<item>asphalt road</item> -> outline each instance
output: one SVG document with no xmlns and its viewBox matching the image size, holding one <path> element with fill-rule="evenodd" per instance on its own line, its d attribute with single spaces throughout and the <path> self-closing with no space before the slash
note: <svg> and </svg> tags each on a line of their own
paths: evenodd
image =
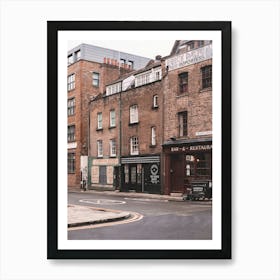
<svg viewBox="0 0 280 280">
<path fill-rule="evenodd" d="M 124 192 L 123 197 L 100 194 L 84 193 L 69 193 L 68 198 L 68 204 L 83 205 L 111 209 L 136 212 L 144 216 L 140 220 L 129 223 L 118 223 L 111 226 L 92 228 L 87 228 L 68 231 L 68 239 L 75 240 L 167 240 L 206 240 L 212 238 L 212 207 L 210 202 L 172 201 L 142 198 L 134 198 L 126 196 Z"/>
</svg>

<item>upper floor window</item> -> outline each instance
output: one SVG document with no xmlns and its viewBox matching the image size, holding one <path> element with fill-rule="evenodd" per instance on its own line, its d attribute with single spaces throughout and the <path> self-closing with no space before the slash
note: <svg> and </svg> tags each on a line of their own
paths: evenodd
<svg viewBox="0 0 280 280">
<path fill-rule="evenodd" d="M 68 138 L 68 142 L 76 141 L 75 140 L 75 125 L 71 125 L 69 126 L 68 127 L 68 136 L 67 134 Z"/>
<path fill-rule="evenodd" d="M 191 50 L 194 49 L 194 42 L 192 41 L 188 43 L 187 44 L 187 50 Z"/>
<path fill-rule="evenodd" d="M 67 157 L 68 161 L 68 173 L 75 173 L 75 153 L 68 153 L 68 159 Z"/>
<path fill-rule="evenodd" d="M 131 137 L 130 140 L 130 154 L 133 155 L 138 155 L 139 153 L 139 144 L 138 137 Z"/>
<path fill-rule="evenodd" d="M 134 62 L 130 60 L 128 60 L 128 66 L 130 69 L 134 69 Z"/>
<path fill-rule="evenodd" d="M 80 60 L 81 56 L 81 51 L 79 50 L 75 52 L 75 59 L 76 61 Z"/>
<path fill-rule="evenodd" d="M 102 157 L 103 155 L 103 144 L 102 140 L 98 140 L 97 143 L 97 155 L 98 157 Z"/>
<path fill-rule="evenodd" d="M 102 129 L 102 113 L 98 113 L 97 116 L 97 129 Z"/>
<path fill-rule="evenodd" d="M 116 125 L 116 117 L 115 110 L 111 110 L 110 113 L 110 127 L 115 127 Z"/>
<path fill-rule="evenodd" d="M 156 145 L 156 127 L 152 127 L 151 130 L 151 145 L 154 146 Z"/>
<path fill-rule="evenodd" d="M 202 81 L 202 89 L 212 87 L 212 65 L 207 65 L 209 66 L 206 66 L 202 68 L 201 67 Z"/>
<path fill-rule="evenodd" d="M 200 40 L 201 41 L 198 41 L 197 45 L 198 43 L 198 47 L 203 47 L 204 45 L 204 41 Z"/>
<path fill-rule="evenodd" d="M 68 116 L 74 115 L 75 113 L 75 98 L 70 98 L 72 99 L 68 99 Z"/>
<path fill-rule="evenodd" d="M 121 91 L 121 83 L 115 83 L 117 84 L 110 85 L 106 87 L 106 95 L 111 95 L 117 93 Z"/>
<path fill-rule="evenodd" d="M 142 73 L 139 74 L 135 76 L 135 87 L 136 87 L 151 83 L 162 79 L 162 72 L 161 67 L 156 67 L 158 68 L 154 68 L 146 72 Z"/>
<path fill-rule="evenodd" d="M 153 108 L 157 108 L 158 106 L 158 95 L 154 95 L 153 98 Z"/>
<path fill-rule="evenodd" d="M 188 73 L 187 72 L 179 74 L 179 92 L 180 94 L 188 92 Z"/>
<path fill-rule="evenodd" d="M 71 74 L 70 76 L 69 74 L 67 81 L 67 85 L 68 91 L 73 90 L 75 87 L 75 74 Z"/>
<path fill-rule="evenodd" d="M 72 54 L 68 56 L 68 65 L 72 64 L 74 62 L 73 55 L 74 54 Z"/>
<path fill-rule="evenodd" d="M 110 142 L 110 156 L 112 157 L 116 156 L 116 140 L 115 139 L 111 139 Z"/>
<path fill-rule="evenodd" d="M 92 77 L 92 82 L 93 86 L 94 86 L 98 87 L 99 85 L 100 74 L 96 72 L 93 72 Z"/>
<path fill-rule="evenodd" d="M 187 111 L 183 112 L 178 113 L 179 123 L 179 135 L 180 137 L 185 136 L 187 136 Z"/>
<path fill-rule="evenodd" d="M 130 124 L 137 123 L 138 123 L 139 119 L 138 121 L 138 106 L 136 105 L 134 105 L 130 107 Z"/>
</svg>

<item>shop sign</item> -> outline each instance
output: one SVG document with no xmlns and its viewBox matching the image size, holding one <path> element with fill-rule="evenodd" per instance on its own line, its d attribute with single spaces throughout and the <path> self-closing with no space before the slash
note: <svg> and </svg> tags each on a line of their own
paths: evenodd
<svg viewBox="0 0 280 280">
<path fill-rule="evenodd" d="M 150 171 L 150 179 L 152 184 L 158 184 L 159 182 L 159 168 L 157 164 L 153 164 L 152 166 L 151 164 Z"/>
<path fill-rule="evenodd" d="M 207 144 L 209 145 L 197 145 L 189 146 L 185 146 L 177 147 L 179 146 L 171 147 L 170 150 L 172 152 L 182 152 L 189 151 L 187 152 L 192 151 L 204 151 L 211 150 L 212 148 L 212 144 Z"/>
<path fill-rule="evenodd" d="M 169 71 L 193 64 L 212 58 L 212 44 L 196 49 L 192 51 L 189 51 L 185 53 L 175 56 L 166 60 L 166 66 L 168 66 Z"/>
</svg>

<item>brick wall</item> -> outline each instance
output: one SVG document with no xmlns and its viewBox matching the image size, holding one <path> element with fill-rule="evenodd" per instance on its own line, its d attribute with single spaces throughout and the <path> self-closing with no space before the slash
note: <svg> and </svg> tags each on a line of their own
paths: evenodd
<svg viewBox="0 0 280 280">
<path fill-rule="evenodd" d="M 162 81 L 158 81 L 151 84 L 132 89 L 122 93 L 122 156 L 130 156 L 130 138 L 133 136 L 138 136 L 139 140 L 139 155 L 156 154 L 161 153 L 162 135 Z M 139 123 L 131 125 L 130 122 L 130 106 L 138 104 L 138 113 Z M 156 146 L 152 147 L 151 144 L 151 128 L 156 126 Z M 158 108 L 153 108 L 153 96 L 158 94 Z"/>
<path fill-rule="evenodd" d="M 212 65 L 212 61 L 210 58 L 209 60 L 182 68 L 170 71 L 164 80 L 164 85 L 163 85 L 165 94 L 164 99 L 164 124 L 165 128 L 164 133 L 164 137 L 165 141 L 174 136 L 178 139 L 179 138 L 179 133 L 178 112 L 187 111 L 188 113 L 188 134 L 186 138 L 191 139 L 204 137 L 202 136 L 197 136 L 196 133 L 206 131 L 212 131 L 212 88 L 202 89 L 201 78 L 201 67 L 208 65 Z M 179 94 L 179 80 L 178 75 L 184 72 L 188 72 L 188 92 L 184 94 Z"/>
</svg>

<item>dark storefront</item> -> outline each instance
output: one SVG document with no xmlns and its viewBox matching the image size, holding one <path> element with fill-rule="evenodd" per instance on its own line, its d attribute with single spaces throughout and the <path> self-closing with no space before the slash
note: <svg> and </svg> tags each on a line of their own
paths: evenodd
<svg viewBox="0 0 280 280">
<path fill-rule="evenodd" d="M 121 159 L 121 173 L 122 171 L 121 178 L 122 178 L 121 191 L 130 191 L 150 193 L 161 193 L 160 174 L 160 156 L 148 156 L 146 157 L 129 157 Z"/>
<path fill-rule="evenodd" d="M 164 194 L 177 193 L 185 193 L 187 188 L 193 183 L 197 181 L 206 181 L 212 183 L 212 139 L 205 139 L 201 140 L 181 140 L 169 141 L 163 144 L 165 173 L 164 180 Z"/>
</svg>

